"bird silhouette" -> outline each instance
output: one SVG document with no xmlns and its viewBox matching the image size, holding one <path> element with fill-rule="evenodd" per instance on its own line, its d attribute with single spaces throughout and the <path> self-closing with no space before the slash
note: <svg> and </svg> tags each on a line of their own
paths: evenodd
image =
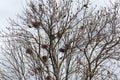
<svg viewBox="0 0 120 80">
<path fill-rule="evenodd" d="M 83 7 L 88 8 L 88 5 L 86 4 L 83 5 L 85 6 Z"/>
</svg>

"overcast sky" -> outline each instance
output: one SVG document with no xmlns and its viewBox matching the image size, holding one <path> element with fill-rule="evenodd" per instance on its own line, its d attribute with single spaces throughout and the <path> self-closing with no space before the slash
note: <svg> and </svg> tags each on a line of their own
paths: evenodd
<svg viewBox="0 0 120 80">
<path fill-rule="evenodd" d="M 0 28 L 4 29 L 7 25 L 8 27 L 8 18 L 15 18 L 17 14 L 21 14 L 23 10 L 23 8 L 25 4 L 25 0 L 1 0 L 0 3 Z M 103 6 L 107 5 L 109 4 L 107 4 L 109 0 L 91 0 L 91 2 L 98 6 L 99 5 Z M 113 1 L 115 0 L 111 0 Z"/>
<path fill-rule="evenodd" d="M 8 26 L 8 20 L 7 22 L 8 18 L 15 18 L 17 14 L 18 14 L 23 11 L 23 5 L 25 4 L 25 0 L 3 0 L 1 1 L 0 2 L 0 28 L 6 28 L 4 27 Z"/>
</svg>

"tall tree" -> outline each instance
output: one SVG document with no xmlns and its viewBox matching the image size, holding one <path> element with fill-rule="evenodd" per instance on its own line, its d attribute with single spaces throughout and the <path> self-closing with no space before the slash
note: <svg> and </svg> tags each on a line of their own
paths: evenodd
<svg viewBox="0 0 120 80">
<path fill-rule="evenodd" d="M 117 2 L 113 7 L 100 9 L 96 11 L 89 5 L 89 1 L 83 2 L 85 1 L 75 0 L 43 0 L 31 1 L 31 0 L 27 3 L 28 5 L 24 11 L 24 15 L 19 16 L 20 21 L 18 22 L 11 20 L 11 27 L 8 28 L 8 32 L 4 33 L 5 41 L 6 39 L 5 46 L 3 49 L 3 54 L 5 56 L 1 63 L 2 68 L 0 74 L 1 72 L 1 79 L 4 80 L 100 80 L 115 79 L 115 80 L 119 79 L 117 73 L 111 69 L 115 64 L 111 64 L 116 62 L 120 61 L 120 40 L 119 11 L 118 13 L 119 8 L 119 4 Z"/>
</svg>

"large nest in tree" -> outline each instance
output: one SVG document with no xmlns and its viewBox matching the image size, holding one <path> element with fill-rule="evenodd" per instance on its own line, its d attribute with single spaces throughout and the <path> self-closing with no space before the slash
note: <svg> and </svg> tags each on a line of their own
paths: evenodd
<svg viewBox="0 0 120 80">
<path fill-rule="evenodd" d="M 48 58 L 47 56 L 42 56 L 42 60 L 45 62 L 47 62 Z"/>
<path fill-rule="evenodd" d="M 65 49 L 61 48 L 58 50 L 61 52 L 65 52 Z"/>
<path fill-rule="evenodd" d="M 47 49 L 49 47 L 45 44 L 41 44 L 43 45 L 41 46 L 43 49 Z"/>
<path fill-rule="evenodd" d="M 33 22 L 33 20 L 31 23 L 33 27 L 38 28 L 39 28 L 39 27 L 41 24 L 42 23 L 37 21 Z"/>
<path fill-rule="evenodd" d="M 30 54 L 34 53 L 33 52 L 31 48 L 27 48 L 26 51 L 26 53 Z"/>
</svg>

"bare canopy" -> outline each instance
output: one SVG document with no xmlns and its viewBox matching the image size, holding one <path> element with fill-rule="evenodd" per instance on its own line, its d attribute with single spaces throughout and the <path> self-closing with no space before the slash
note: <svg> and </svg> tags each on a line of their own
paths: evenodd
<svg viewBox="0 0 120 80">
<path fill-rule="evenodd" d="M 5 80 L 105 80 L 110 79 L 119 80 L 119 78 L 114 66 L 117 66 L 117 64 L 120 60 L 120 37 L 119 14 L 119 3 L 115 3 L 114 5 L 109 8 L 103 8 L 96 11 L 89 3 L 89 0 L 85 2 L 80 0 L 43 0 L 31 1 L 31 0 L 26 4 L 28 5 L 25 9 L 24 13 L 19 17 L 19 23 L 11 19 L 11 27 L 7 28 L 8 32 L 4 32 L 3 36 L 7 42 L 5 42 L 5 46 L 3 49 L 3 55 L 5 55 L 4 59 L 0 61 L 3 67 L 1 70 L 1 75 L 0 79 Z"/>
</svg>

